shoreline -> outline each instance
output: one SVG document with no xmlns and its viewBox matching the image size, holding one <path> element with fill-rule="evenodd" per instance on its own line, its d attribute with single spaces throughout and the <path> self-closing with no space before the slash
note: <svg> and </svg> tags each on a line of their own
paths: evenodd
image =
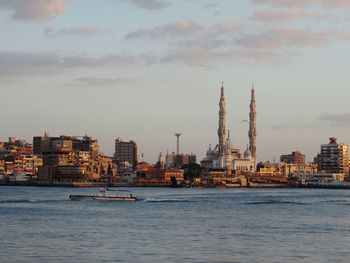
<svg viewBox="0 0 350 263">
<path fill-rule="evenodd" d="M 312 185 L 301 185 L 295 186 L 297 185 L 279 184 L 265 184 L 267 183 L 258 184 L 254 183 L 253 185 L 247 186 L 236 186 L 232 187 L 218 186 L 197 186 L 199 185 L 191 186 L 183 186 L 161 185 L 144 185 L 122 184 L 107 184 L 110 187 L 114 187 L 121 188 L 125 187 L 152 188 L 152 187 L 157 188 L 210 188 L 243 188 L 266 189 L 289 188 L 312 189 L 333 189 L 337 190 L 338 189 L 349 190 L 350 188 L 349 186 L 342 186 L 340 185 L 336 186 L 332 185 L 328 186 Z M 77 182 L 71 183 L 66 182 L 62 183 L 32 182 L 1 182 L 0 186 L 7 186 L 9 187 L 14 186 L 37 187 L 52 187 L 75 188 L 104 187 L 106 183 Z"/>
</svg>

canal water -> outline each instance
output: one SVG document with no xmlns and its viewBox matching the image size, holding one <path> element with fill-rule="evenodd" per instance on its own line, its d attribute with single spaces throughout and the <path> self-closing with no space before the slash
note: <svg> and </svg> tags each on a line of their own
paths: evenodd
<svg viewBox="0 0 350 263">
<path fill-rule="evenodd" d="M 143 198 L 142 202 L 130 202 L 69 201 L 68 194 L 82 194 L 97 193 L 98 188 L 0 187 L 0 262 L 130 262 L 285 262 L 350 262 L 350 190 L 302 189 L 221 189 L 117 188 L 123 190 L 131 190 L 132 194 Z"/>
</svg>

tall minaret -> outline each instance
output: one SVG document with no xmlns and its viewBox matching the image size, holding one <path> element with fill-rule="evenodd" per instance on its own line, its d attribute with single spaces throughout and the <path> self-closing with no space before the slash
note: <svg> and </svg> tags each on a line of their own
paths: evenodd
<svg viewBox="0 0 350 263">
<path fill-rule="evenodd" d="M 249 114 L 250 120 L 249 131 L 248 136 L 249 134 L 249 149 L 251 153 L 252 159 L 253 157 L 256 161 L 256 138 L 257 134 L 256 125 L 256 121 L 257 115 L 256 110 L 255 91 L 254 84 L 252 85 L 251 94 L 250 112 Z"/>
<path fill-rule="evenodd" d="M 218 130 L 219 144 L 219 156 L 221 157 L 225 156 L 225 149 L 226 129 L 226 105 L 224 95 L 224 90 L 223 83 L 222 81 L 221 93 L 219 105 L 220 106 L 219 115 L 219 126 Z"/>
</svg>

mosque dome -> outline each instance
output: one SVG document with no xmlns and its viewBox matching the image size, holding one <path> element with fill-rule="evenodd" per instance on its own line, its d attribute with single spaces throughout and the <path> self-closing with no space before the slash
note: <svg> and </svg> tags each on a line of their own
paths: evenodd
<svg viewBox="0 0 350 263">
<path fill-rule="evenodd" d="M 207 156 L 210 155 L 214 154 L 213 153 L 213 151 L 211 147 L 211 143 L 209 146 L 209 148 L 206 153 Z"/>
<path fill-rule="evenodd" d="M 244 158 L 246 159 L 250 159 L 251 157 L 251 152 L 248 147 L 244 152 Z"/>
</svg>

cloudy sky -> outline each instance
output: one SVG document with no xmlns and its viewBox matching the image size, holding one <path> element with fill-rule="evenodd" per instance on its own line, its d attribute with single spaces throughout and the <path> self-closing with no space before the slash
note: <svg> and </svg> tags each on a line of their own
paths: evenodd
<svg viewBox="0 0 350 263">
<path fill-rule="evenodd" d="M 310 161 L 319 150 L 319 144 L 328 142 L 328 137 L 335 136 L 340 142 L 350 143 L 350 0 L 122 0 L 0 0 L 0 86 L 1 90 L 0 119 L 1 126 L 0 139 L 5 140 L 11 135 L 31 141 L 31 137 L 48 132 L 52 135 L 90 135 L 99 139 L 103 153 L 112 154 L 115 137 L 136 140 L 147 161 L 155 161 L 159 152 L 174 151 L 176 147 L 175 132 L 181 132 L 181 152 L 195 152 L 202 159 L 209 143 L 217 144 L 218 105 L 221 81 L 224 80 L 228 117 L 228 125 L 236 145 L 244 150 L 248 141 L 247 135 L 248 125 L 241 120 L 248 119 L 251 83 L 256 85 L 258 117 L 258 160 L 267 160 L 297 149 L 305 153 Z"/>
</svg>

